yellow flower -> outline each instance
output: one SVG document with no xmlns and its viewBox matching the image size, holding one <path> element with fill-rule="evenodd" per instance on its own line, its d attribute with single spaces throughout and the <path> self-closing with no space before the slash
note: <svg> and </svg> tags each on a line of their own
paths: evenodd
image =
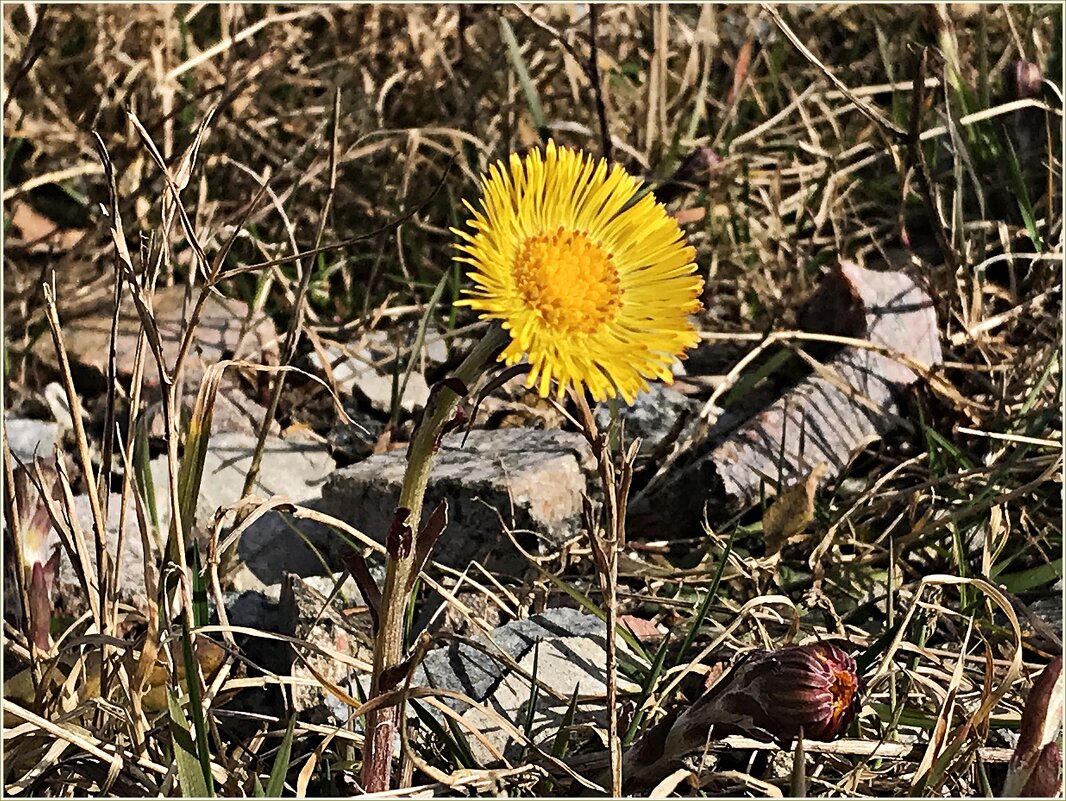
<svg viewBox="0 0 1066 801">
<path fill-rule="evenodd" d="M 598 401 L 619 394 L 630 404 L 654 377 L 670 383 L 672 361 L 699 340 L 687 316 L 699 310 L 702 279 L 695 274 L 694 253 L 676 222 L 649 192 L 634 201 L 642 183 L 617 165 L 608 170 L 606 163 L 549 141 L 545 156 L 536 148 L 523 158 L 512 154 L 509 165 L 495 163 L 483 179 L 480 211 L 468 204 L 473 232 L 452 230 L 462 241 L 456 246 L 475 286 L 460 303 L 482 312 L 481 318 L 500 320 L 512 339 L 499 358 L 512 366 L 526 356 L 531 368 L 526 383 L 546 398 L 555 379 L 560 398 L 569 386 L 585 386 Z"/>
</svg>

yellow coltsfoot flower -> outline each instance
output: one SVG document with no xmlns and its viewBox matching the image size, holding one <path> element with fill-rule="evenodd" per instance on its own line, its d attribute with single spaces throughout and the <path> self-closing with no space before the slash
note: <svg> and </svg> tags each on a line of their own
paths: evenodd
<svg viewBox="0 0 1066 801">
<path fill-rule="evenodd" d="M 474 286 L 459 303 L 482 312 L 481 318 L 500 320 L 512 339 L 499 357 L 510 366 L 527 357 L 531 368 L 526 383 L 547 398 L 554 379 L 559 397 L 570 387 L 586 387 L 597 401 L 619 394 L 630 404 L 651 378 L 671 382 L 673 360 L 699 341 L 688 315 L 699 310 L 703 280 L 696 274 L 695 253 L 677 224 L 649 192 L 635 200 L 642 183 L 624 170 L 549 141 L 544 155 L 536 148 L 523 158 L 512 154 L 508 165 L 495 163 L 483 179 L 480 210 L 468 204 L 473 232 L 452 229 L 461 240 L 457 245 Z"/>
</svg>

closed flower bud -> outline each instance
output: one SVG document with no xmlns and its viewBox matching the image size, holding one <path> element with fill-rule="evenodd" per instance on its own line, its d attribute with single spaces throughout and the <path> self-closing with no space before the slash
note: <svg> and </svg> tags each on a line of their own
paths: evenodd
<svg viewBox="0 0 1066 801">
<path fill-rule="evenodd" d="M 1062 758 L 1056 741 L 1061 732 L 1064 710 L 1063 660 L 1059 656 L 1044 668 L 1034 682 L 1021 716 L 1019 737 L 1015 751 L 1007 766 L 1008 770 L 1002 797 L 1054 797 L 1062 794 Z"/>
<path fill-rule="evenodd" d="M 715 710 L 716 730 L 725 733 L 722 725 L 754 735 L 765 733 L 779 741 L 790 741 L 802 731 L 806 739 L 826 741 L 839 737 L 853 720 L 857 707 L 859 683 L 854 659 L 838 647 L 826 642 L 774 650 L 756 650 L 743 655 L 727 676 L 708 692 Z"/>
<path fill-rule="evenodd" d="M 857 710 L 860 683 L 854 659 L 840 648 L 827 642 L 774 650 L 756 650 L 744 654 L 728 672 L 686 710 L 671 712 L 628 751 L 625 758 L 632 778 L 643 784 L 655 783 L 676 767 L 683 756 L 704 746 L 709 735 L 715 738 L 738 734 L 785 743 L 796 738 L 802 730 L 805 739 L 827 741 L 840 737 L 854 718 Z"/>
<path fill-rule="evenodd" d="M 13 472 L 13 490 L 19 513 L 19 550 L 21 554 L 23 575 L 30 607 L 28 613 L 32 624 L 33 638 L 38 648 L 49 648 L 49 630 L 52 611 L 51 595 L 59 560 L 59 548 L 49 548 L 52 525 L 47 506 L 32 478 L 28 467 L 21 466 Z M 34 476 L 43 482 L 44 488 L 55 500 L 59 495 L 59 488 L 55 471 L 43 461 L 34 462 Z"/>
<path fill-rule="evenodd" d="M 1041 69 L 1037 64 L 1023 60 L 1016 60 L 1007 65 L 1003 73 L 1005 93 L 1009 99 L 1023 99 L 1037 96 L 1040 92 L 1043 78 Z"/>
</svg>

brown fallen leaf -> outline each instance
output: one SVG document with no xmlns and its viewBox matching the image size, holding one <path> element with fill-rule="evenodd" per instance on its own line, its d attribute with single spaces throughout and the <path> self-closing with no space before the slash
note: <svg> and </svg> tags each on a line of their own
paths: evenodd
<svg viewBox="0 0 1066 801">
<path fill-rule="evenodd" d="M 751 61 L 753 45 L 753 40 L 749 37 L 742 46 L 738 54 L 734 68 L 733 83 L 727 97 L 727 103 L 733 103 L 736 99 L 747 77 Z"/>
<path fill-rule="evenodd" d="M 823 462 L 814 467 L 804 479 L 780 493 L 766 509 L 762 518 L 763 532 L 768 557 L 778 554 L 782 548 L 802 539 L 803 533 L 814 518 L 814 498 L 819 482 L 829 467 Z"/>
<path fill-rule="evenodd" d="M 158 662 L 149 675 L 148 688 L 142 699 L 142 706 L 145 711 L 153 713 L 160 712 L 167 708 L 166 690 L 168 685 L 170 672 L 165 664 Z M 222 665 L 226 656 L 226 651 L 218 644 L 204 636 L 196 636 L 194 648 L 194 656 L 206 681 L 210 682 Z M 178 653 L 174 655 L 177 662 L 176 669 L 179 680 L 184 680 L 186 672 L 184 658 Z"/>
<path fill-rule="evenodd" d="M 142 707 L 146 712 L 157 713 L 167 709 L 166 691 L 171 673 L 165 663 L 159 660 L 152 669 L 147 684 L 147 690 L 142 698 Z M 84 664 L 80 667 L 81 682 L 75 697 L 70 698 L 69 704 L 81 704 L 98 697 L 100 689 L 100 651 L 92 651 L 84 656 Z M 204 636 L 198 636 L 195 641 L 194 655 L 206 680 L 210 682 L 224 662 L 227 653 L 221 646 Z M 35 695 L 29 668 L 6 679 L 3 692 L 5 698 L 27 704 L 32 703 Z M 51 666 L 41 682 L 47 687 L 58 687 L 66 682 L 77 663 L 68 658 L 59 660 Z M 131 649 L 123 657 L 131 676 L 135 667 L 139 652 Z M 177 662 L 176 669 L 179 680 L 184 680 L 185 672 L 184 661 L 179 650 L 175 655 Z"/>
<path fill-rule="evenodd" d="M 626 627 L 641 643 L 654 642 L 662 639 L 664 634 L 653 622 L 633 615 L 621 615 L 618 619 L 619 624 Z"/>
</svg>

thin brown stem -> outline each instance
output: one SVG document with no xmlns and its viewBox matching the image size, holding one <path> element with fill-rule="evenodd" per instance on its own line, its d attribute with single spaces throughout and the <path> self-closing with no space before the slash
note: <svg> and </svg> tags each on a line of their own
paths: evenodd
<svg viewBox="0 0 1066 801">
<path fill-rule="evenodd" d="M 601 512 L 595 515 L 590 501 L 585 502 L 585 522 L 589 535 L 590 548 L 600 585 L 606 620 L 606 701 L 608 746 L 610 765 L 611 796 L 620 797 L 623 789 L 622 748 L 617 716 L 618 702 L 617 670 L 618 666 L 617 632 L 618 622 L 618 555 L 624 546 L 627 499 L 633 476 L 633 465 L 640 442 L 635 441 L 621 459 L 620 467 L 616 469 L 607 432 L 600 432 L 583 391 L 572 393 L 577 407 L 579 424 L 597 462 L 604 502 Z"/>
<path fill-rule="evenodd" d="M 304 322 L 307 295 L 311 278 L 314 273 L 315 257 L 310 257 L 304 265 L 294 303 L 293 314 L 283 347 L 281 364 L 289 364 L 294 357 Z M 276 374 L 269 401 L 268 409 L 260 429 L 252 460 L 245 478 L 241 497 L 251 493 L 259 474 L 267 436 L 278 407 L 287 372 L 281 371 Z M 322 211 L 315 242 L 316 249 L 321 245 L 335 196 L 337 177 L 338 151 L 338 134 L 340 111 L 340 91 L 336 90 L 334 95 L 331 150 L 330 148 L 329 186 L 325 206 Z"/>
<path fill-rule="evenodd" d="M 612 162 L 613 151 L 598 64 L 598 25 L 599 9 L 597 5 L 593 4 L 589 6 L 589 21 L 590 49 L 588 73 L 590 81 L 592 85 L 600 131 L 602 155 L 609 166 Z"/>
</svg>

